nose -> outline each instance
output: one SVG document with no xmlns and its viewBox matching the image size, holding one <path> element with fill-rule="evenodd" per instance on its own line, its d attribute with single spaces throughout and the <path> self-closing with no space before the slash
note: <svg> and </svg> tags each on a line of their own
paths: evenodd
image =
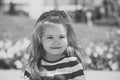
<svg viewBox="0 0 120 80">
<path fill-rule="evenodd" d="M 54 40 L 53 42 L 54 46 L 59 46 L 60 45 L 60 41 L 58 40 Z"/>
</svg>

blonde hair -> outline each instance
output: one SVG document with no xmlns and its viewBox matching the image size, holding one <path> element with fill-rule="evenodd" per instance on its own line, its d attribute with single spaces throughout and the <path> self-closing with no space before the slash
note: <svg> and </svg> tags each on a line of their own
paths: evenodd
<svg viewBox="0 0 120 80">
<path fill-rule="evenodd" d="M 83 57 L 81 57 L 85 54 L 82 52 L 81 53 L 82 49 L 79 46 L 77 42 L 75 34 L 72 28 L 71 21 L 68 15 L 64 11 L 56 10 L 53 10 L 46 12 L 41 15 L 38 19 L 35 25 L 35 28 L 33 34 L 33 39 L 30 47 L 29 48 L 31 49 L 30 56 L 28 61 L 28 65 L 30 66 L 32 78 L 34 79 L 39 78 L 37 79 L 41 79 L 41 74 L 43 70 L 43 68 L 41 64 L 41 60 L 43 59 L 45 55 L 45 51 L 42 45 L 41 40 L 42 35 L 44 31 L 44 27 L 47 23 L 46 22 L 56 23 L 61 24 L 63 24 L 67 32 L 68 42 L 68 47 L 65 52 L 66 54 L 66 56 L 74 56 L 78 57 L 79 61 L 83 61 Z"/>
</svg>

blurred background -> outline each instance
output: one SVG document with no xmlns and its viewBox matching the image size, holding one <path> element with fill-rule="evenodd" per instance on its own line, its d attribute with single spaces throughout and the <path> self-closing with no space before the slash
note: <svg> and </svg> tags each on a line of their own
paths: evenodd
<svg viewBox="0 0 120 80">
<path fill-rule="evenodd" d="M 87 65 L 85 69 L 86 80 L 120 80 L 120 0 L 0 0 L 0 80 L 23 80 L 22 72 L 21 70 L 24 64 L 24 62 L 28 57 L 28 53 L 26 53 L 26 50 L 31 41 L 31 38 L 35 22 L 40 15 L 44 12 L 50 10 L 56 9 L 57 10 L 64 10 L 69 14 L 71 18 L 73 23 L 73 27 L 77 36 L 77 39 L 79 43 L 83 48 L 87 54 L 88 58 L 87 61 Z"/>
</svg>

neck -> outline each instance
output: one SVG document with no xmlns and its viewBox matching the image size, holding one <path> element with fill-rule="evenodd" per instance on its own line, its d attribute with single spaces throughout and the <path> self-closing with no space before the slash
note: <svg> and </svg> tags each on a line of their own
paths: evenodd
<svg viewBox="0 0 120 80">
<path fill-rule="evenodd" d="M 63 54 L 57 55 L 51 55 L 47 54 L 45 58 L 46 60 L 51 61 L 56 61 L 62 58 L 63 56 Z"/>
</svg>

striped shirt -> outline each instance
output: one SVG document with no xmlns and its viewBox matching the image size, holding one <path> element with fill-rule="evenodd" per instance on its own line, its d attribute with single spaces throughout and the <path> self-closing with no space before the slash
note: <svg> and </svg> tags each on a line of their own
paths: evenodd
<svg viewBox="0 0 120 80">
<path fill-rule="evenodd" d="M 56 61 L 54 61 L 50 62 L 52 61 L 42 60 L 42 65 L 46 70 L 46 76 L 53 77 L 55 77 L 57 75 L 61 75 L 66 79 L 61 79 L 64 80 L 84 80 L 83 76 L 84 78 L 84 74 L 83 69 L 81 62 L 79 61 L 78 61 L 77 57 L 64 57 Z"/>
</svg>

